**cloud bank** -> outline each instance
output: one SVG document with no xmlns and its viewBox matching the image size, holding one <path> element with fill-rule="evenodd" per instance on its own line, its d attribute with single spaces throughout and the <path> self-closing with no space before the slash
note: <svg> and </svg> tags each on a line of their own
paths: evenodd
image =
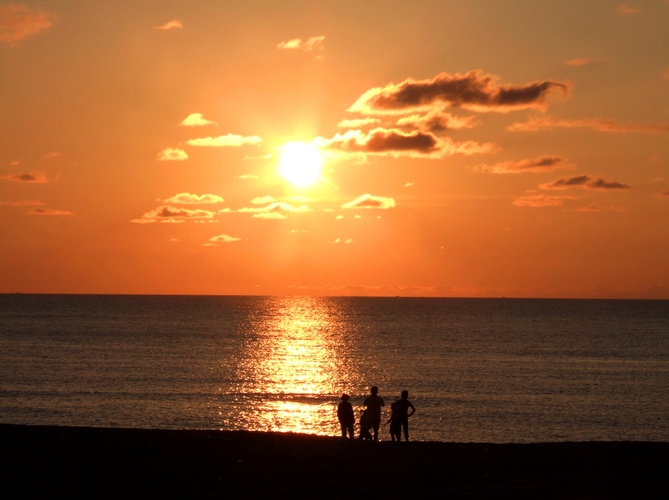
<svg viewBox="0 0 669 500">
<path fill-rule="evenodd" d="M 0 43 L 4 43 L 10 46 L 15 46 L 22 40 L 30 36 L 35 35 L 44 30 L 52 26 L 52 15 L 37 8 L 33 9 L 25 5 L 13 4 L 0 5 Z"/>
<path fill-rule="evenodd" d="M 505 112 L 518 109 L 546 109 L 549 95 L 556 91 L 566 96 L 569 92 L 569 84 L 547 80 L 518 85 L 514 84 L 496 85 L 498 77 L 478 71 L 471 71 L 464 74 L 456 74 L 442 73 L 431 79 L 417 80 L 410 78 L 398 84 L 389 84 L 384 87 L 373 88 L 364 93 L 348 110 L 368 114 L 386 114 L 405 113 L 409 111 L 431 110 L 437 105 L 441 106 L 446 105 L 483 112 Z"/>
</svg>

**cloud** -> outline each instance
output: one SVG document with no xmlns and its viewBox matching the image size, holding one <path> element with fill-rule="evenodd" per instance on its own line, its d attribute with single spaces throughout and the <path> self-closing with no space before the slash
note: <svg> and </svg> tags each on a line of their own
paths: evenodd
<svg viewBox="0 0 669 500">
<path fill-rule="evenodd" d="M 15 182 L 38 183 L 47 183 L 47 178 L 41 174 L 31 173 L 17 173 L 15 174 L 11 174 L 0 176 L 0 180 L 4 181 Z"/>
<path fill-rule="evenodd" d="M 635 14 L 641 11 L 640 10 L 640 9 L 633 6 L 631 6 L 627 4 L 622 4 L 615 7 L 615 10 L 623 14 Z"/>
<path fill-rule="evenodd" d="M 217 236 L 211 237 L 209 241 L 214 242 L 220 242 L 229 243 L 239 241 L 242 239 L 240 238 L 231 236 L 224 234 L 222 234 Z"/>
<path fill-rule="evenodd" d="M 261 197 L 256 197 L 250 201 L 253 204 L 264 204 L 271 203 L 275 201 L 271 196 L 265 196 Z"/>
<path fill-rule="evenodd" d="M 665 196 L 669 197 L 669 190 L 664 190 L 666 191 L 663 191 L 659 193 L 656 194 L 659 196 Z"/>
<path fill-rule="evenodd" d="M 363 194 L 363 195 L 350 202 L 344 203 L 342 206 L 343 209 L 389 209 L 395 207 L 396 204 L 394 198 L 375 196 L 368 194 Z"/>
<path fill-rule="evenodd" d="M 166 205 L 161 205 L 155 209 L 146 213 L 139 219 L 130 220 L 134 223 L 167 222 L 182 222 L 182 219 L 211 219 L 216 213 L 200 209 L 188 209 Z"/>
<path fill-rule="evenodd" d="M 550 190 L 565 190 L 573 187 L 577 187 L 585 189 L 604 190 L 616 190 L 631 189 L 631 186 L 614 181 L 608 181 L 602 178 L 598 178 L 596 179 L 588 175 L 578 176 L 561 178 L 551 182 L 539 185 L 541 189 Z"/>
<path fill-rule="evenodd" d="M 536 207 L 559 206 L 563 205 L 565 200 L 577 199 L 576 197 L 570 196 L 549 196 L 541 194 L 539 195 L 532 195 L 518 198 L 514 200 L 513 205 L 517 206 L 532 207 Z"/>
<path fill-rule="evenodd" d="M 64 216 L 75 215 L 69 211 L 53 209 L 43 208 L 39 208 L 28 211 L 28 214 L 31 215 L 59 216 Z"/>
<path fill-rule="evenodd" d="M 367 117 L 369 118 L 355 119 L 345 119 L 340 121 L 337 125 L 337 127 L 344 128 L 358 128 L 366 126 L 380 123 L 379 119 L 375 118 Z"/>
<path fill-rule="evenodd" d="M 241 208 L 235 211 L 242 213 L 264 213 L 279 212 L 283 211 L 293 213 L 304 213 L 313 211 L 308 206 L 304 205 L 298 206 L 294 206 L 285 202 L 277 201 L 263 207 L 249 207 Z"/>
<path fill-rule="evenodd" d="M 198 195 L 184 192 L 175 195 L 165 200 L 164 199 L 164 203 L 183 204 L 213 204 L 225 202 L 223 198 L 217 195 L 209 194 Z"/>
<path fill-rule="evenodd" d="M 353 239 L 349 239 L 343 240 L 341 238 L 337 238 L 334 242 L 336 244 L 342 243 L 343 244 L 349 244 L 353 242 Z"/>
<path fill-rule="evenodd" d="M 252 156 L 248 155 L 244 156 L 243 160 L 245 161 L 250 160 L 256 160 L 260 159 L 265 160 L 270 159 L 274 156 L 273 155 L 272 153 L 266 153 L 268 154 L 257 156 Z"/>
<path fill-rule="evenodd" d="M 200 126 L 213 125 L 218 126 L 218 123 L 210 120 L 205 119 L 201 113 L 192 113 L 187 117 L 179 124 L 182 126 L 195 127 Z"/>
<path fill-rule="evenodd" d="M 157 160 L 160 161 L 182 161 L 188 159 L 188 156 L 186 152 L 180 149 L 174 148 L 166 148 L 158 155 Z"/>
<path fill-rule="evenodd" d="M 277 220 L 282 219 L 286 219 L 287 217 L 286 215 L 278 212 L 260 212 L 262 213 L 257 213 L 252 216 L 253 218 L 266 219 L 275 219 Z"/>
<path fill-rule="evenodd" d="M 256 136 L 244 136 L 232 134 L 228 134 L 224 136 L 200 138 L 186 141 L 188 145 L 206 147 L 239 147 L 245 144 L 257 144 L 263 141 L 261 138 Z"/>
<path fill-rule="evenodd" d="M 324 48 L 323 43 L 325 36 L 315 36 L 303 41 L 301 38 L 297 38 L 290 40 L 286 42 L 282 42 L 277 45 L 277 49 L 282 50 L 295 50 L 299 49 L 308 51 L 315 50 L 321 50 Z"/>
<path fill-rule="evenodd" d="M 415 185 L 415 183 L 413 182 L 408 182 L 404 184 L 403 187 L 411 187 Z"/>
<path fill-rule="evenodd" d="M 23 200 L 19 201 L 0 201 L 0 206 L 40 206 L 45 204 L 41 201 L 33 200 Z"/>
<path fill-rule="evenodd" d="M 336 220 L 340 220 L 344 219 L 344 216 L 340 214 L 339 216 L 338 214 L 335 218 Z"/>
<path fill-rule="evenodd" d="M 544 116 L 532 119 L 526 122 L 517 122 L 507 127 L 507 131 L 521 132 L 551 130 L 555 128 L 586 128 L 598 131 L 617 133 L 665 133 L 669 132 L 669 124 L 639 124 L 634 122 L 618 123 L 614 120 L 610 119 L 597 118 L 579 119 L 559 119 L 549 116 Z"/>
<path fill-rule="evenodd" d="M 63 154 L 64 153 L 60 152 L 53 151 L 48 153 L 43 156 L 44 159 L 50 159 L 62 156 Z"/>
<path fill-rule="evenodd" d="M 565 62 L 565 65 L 579 67 L 577 66 L 582 66 L 598 64 L 602 62 L 602 60 L 593 58 L 575 58 L 577 59 L 572 59 Z"/>
<path fill-rule="evenodd" d="M 241 179 L 257 179 L 258 177 L 257 175 L 249 174 L 245 174 L 237 176 L 236 177 L 236 178 Z"/>
<path fill-rule="evenodd" d="M 628 211 L 628 209 L 615 206 L 615 205 L 602 206 L 595 204 L 579 207 L 573 210 L 580 212 L 598 212 L 607 211 L 620 212 L 624 212 Z"/>
<path fill-rule="evenodd" d="M 456 74 L 442 73 L 431 79 L 417 80 L 410 78 L 398 84 L 389 84 L 384 87 L 373 88 L 364 93 L 348 110 L 369 114 L 386 114 L 403 113 L 414 110 L 431 110 L 437 105 L 447 105 L 484 112 L 494 111 L 499 112 L 530 108 L 545 109 L 549 95 L 558 90 L 565 96 L 570 92 L 569 84 L 552 81 L 540 81 L 519 85 L 512 84 L 496 85 L 498 77 L 478 71 L 471 71 L 464 74 Z"/>
<path fill-rule="evenodd" d="M 350 130 L 342 134 L 336 134 L 332 139 L 316 138 L 312 143 L 321 148 L 340 151 L 349 154 L 361 153 L 375 155 L 383 155 L 431 158 L 441 158 L 448 155 L 459 153 L 467 155 L 478 153 L 489 153 L 498 150 L 497 146 L 492 143 L 486 143 L 482 144 L 474 141 L 455 142 L 448 138 L 440 138 L 429 132 L 418 131 L 406 132 L 396 129 L 375 128 L 366 134 L 359 130 Z"/>
<path fill-rule="evenodd" d="M 161 26 L 157 26 L 156 29 L 165 30 L 177 29 L 181 29 L 184 27 L 183 26 L 180 20 L 173 20 L 166 23 Z"/>
<path fill-rule="evenodd" d="M 25 5 L 13 4 L 0 5 L 0 43 L 4 43 L 10 46 L 16 46 L 23 39 L 36 34 L 52 26 L 52 15 L 39 9 L 33 9 Z"/>
<path fill-rule="evenodd" d="M 397 121 L 396 125 L 402 127 L 408 127 L 425 131 L 454 130 L 452 129 L 472 128 L 476 125 L 474 124 L 475 116 L 469 116 L 459 117 L 436 110 L 423 115 L 417 114 L 402 118 Z"/>
<path fill-rule="evenodd" d="M 519 161 L 507 161 L 494 164 L 489 166 L 484 164 L 473 167 L 476 171 L 487 172 L 495 174 L 517 174 L 526 172 L 537 173 L 550 172 L 567 166 L 563 164 L 563 158 L 556 156 L 544 156 L 534 159 L 527 159 Z"/>
</svg>

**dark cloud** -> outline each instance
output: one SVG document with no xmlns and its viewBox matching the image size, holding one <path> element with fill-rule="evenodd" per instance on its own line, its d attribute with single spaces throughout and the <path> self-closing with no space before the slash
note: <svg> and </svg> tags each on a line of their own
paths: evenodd
<svg viewBox="0 0 669 500">
<path fill-rule="evenodd" d="M 437 158 L 458 153 L 464 154 L 487 153 L 495 151 L 497 147 L 491 143 L 482 144 L 474 141 L 455 142 L 448 138 L 440 138 L 429 132 L 418 131 L 406 132 L 396 129 L 375 128 L 366 134 L 359 130 L 351 130 L 343 134 L 337 134 L 331 139 L 317 138 L 312 142 L 317 146 L 324 149 L 336 150 L 353 154 L 358 153 L 382 155 Z"/>
<path fill-rule="evenodd" d="M 183 221 L 183 219 L 211 219 L 215 214 L 215 212 L 199 209 L 188 209 L 179 207 L 175 207 L 167 205 L 162 205 L 151 211 L 146 213 L 139 219 L 135 219 L 130 222 L 136 223 L 165 222 L 178 223 Z"/>
<path fill-rule="evenodd" d="M 492 165 L 478 165 L 475 170 L 497 174 L 514 174 L 527 172 L 532 173 L 537 173 L 550 172 L 561 168 L 565 168 L 564 159 L 557 156 L 543 156 L 538 158 L 518 161 L 510 161 L 502 162 Z"/>
<path fill-rule="evenodd" d="M 432 111 L 424 115 L 416 114 L 406 117 L 400 118 L 396 123 L 397 126 L 406 127 L 427 131 L 433 131 L 450 130 L 466 128 L 473 128 L 475 125 L 474 121 L 475 117 L 471 116 L 458 117 L 441 111 Z"/>
<path fill-rule="evenodd" d="M 581 175 L 583 176 L 566 177 L 547 183 L 540 185 L 541 189 L 558 190 L 568 189 L 574 187 L 578 187 L 586 189 L 613 190 L 631 189 L 631 186 L 629 185 L 614 181 L 608 181 L 602 178 L 594 178 L 587 175 Z"/>
<path fill-rule="evenodd" d="M 0 180 L 15 182 L 39 183 L 43 183 L 47 182 L 46 177 L 40 174 L 30 173 L 24 173 L 20 174 L 18 173 L 16 174 L 11 174 L 0 176 Z"/>
<path fill-rule="evenodd" d="M 513 84 L 496 85 L 497 77 L 478 71 L 471 71 L 464 74 L 456 74 L 442 73 L 431 79 L 417 80 L 410 78 L 398 84 L 390 84 L 383 87 L 371 89 L 363 94 L 348 110 L 366 113 L 402 113 L 410 110 L 431 109 L 436 105 L 447 105 L 481 111 L 493 111 L 504 112 L 516 109 L 534 108 L 545 109 L 549 94 L 556 90 L 565 95 L 569 93 L 569 84 L 546 80 L 517 85 Z"/>
<path fill-rule="evenodd" d="M 38 208 L 29 211 L 28 214 L 31 215 L 59 216 L 64 216 L 75 215 L 69 211 L 63 210 L 44 208 Z"/>
<path fill-rule="evenodd" d="M 378 209 L 387 209 L 395 207 L 396 204 L 394 199 L 389 197 L 374 196 L 369 194 L 364 194 L 352 201 L 342 205 L 342 208 L 347 209 L 367 208 Z"/>
</svg>

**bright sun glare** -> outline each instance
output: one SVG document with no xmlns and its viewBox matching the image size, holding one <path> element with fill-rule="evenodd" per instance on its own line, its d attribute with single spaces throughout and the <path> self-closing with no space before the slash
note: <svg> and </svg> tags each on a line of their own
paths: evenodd
<svg viewBox="0 0 669 500">
<path fill-rule="evenodd" d="M 310 144 L 306 143 L 287 143 L 283 148 L 280 160 L 280 172 L 288 181 L 299 186 L 305 186 L 315 183 L 319 178 L 322 165 L 322 156 L 318 149 Z"/>
</svg>

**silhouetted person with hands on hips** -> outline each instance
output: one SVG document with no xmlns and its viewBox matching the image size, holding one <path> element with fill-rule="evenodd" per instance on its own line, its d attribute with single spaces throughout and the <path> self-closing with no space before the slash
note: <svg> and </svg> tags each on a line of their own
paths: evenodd
<svg viewBox="0 0 669 500">
<path fill-rule="evenodd" d="M 364 400 L 364 404 L 366 408 L 366 415 L 369 417 L 371 425 L 374 431 L 374 441 L 378 441 L 378 434 L 381 418 L 381 409 L 385 404 L 383 399 L 377 395 L 378 391 L 378 387 L 374 386 L 370 389 L 371 395 Z"/>
<path fill-rule="evenodd" d="M 341 427 L 342 437 L 346 439 L 348 433 L 350 439 L 354 439 L 353 428 L 355 419 L 352 405 L 348 401 L 350 398 L 348 394 L 343 394 L 341 397 L 342 402 L 339 403 L 337 409 L 337 415 Z"/>
<path fill-rule="evenodd" d="M 401 399 L 395 402 L 397 418 L 403 429 L 406 442 L 410 441 L 409 440 L 408 425 L 408 418 L 416 411 L 414 406 L 408 399 L 408 391 L 404 390 L 401 394 Z M 399 440 L 399 428 L 398 431 L 398 442 Z M 409 409 L 411 409 L 411 413 L 409 413 Z"/>
</svg>

